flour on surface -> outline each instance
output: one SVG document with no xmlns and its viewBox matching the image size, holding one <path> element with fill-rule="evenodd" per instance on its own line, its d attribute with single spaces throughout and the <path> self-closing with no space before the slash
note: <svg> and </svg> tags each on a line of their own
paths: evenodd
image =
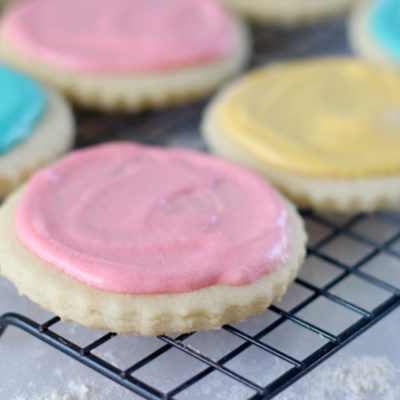
<svg viewBox="0 0 400 400">
<path fill-rule="evenodd" d="M 320 367 L 303 380 L 277 397 L 277 400 L 298 400 L 300 395 L 308 400 L 374 400 L 378 399 L 393 400 L 399 399 L 400 395 L 400 387 L 397 379 L 399 371 L 397 367 L 388 359 L 383 357 L 362 356 L 364 357 L 348 357 L 338 360 L 332 365 Z"/>
<path fill-rule="evenodd" d="M 73 382 L 68 383 L 68 388 L 67 392 L 63 391 L 51 390 L 46 390 L 41 393 L 25 393 L 13 398 L 12 400 L 94 400 L 95 397 L 91 395 L 94 394 L 93 390 L 90 386 L 83 383 Z"/>
</svg>

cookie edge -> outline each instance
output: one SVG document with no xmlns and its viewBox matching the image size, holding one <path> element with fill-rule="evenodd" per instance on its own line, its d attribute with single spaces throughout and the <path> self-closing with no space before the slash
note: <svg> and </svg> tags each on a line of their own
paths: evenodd
<svg viewBox="0 0 400 400">
<path fill-rule="evenodd" d="M 293 10 L 289 5 L 285 8 L 281 5 L 277 5 L 281 0 L 274 3 L 271 2 L 264 5 L 260 5 L 261 0 L 252 2 L 248 0 L 219 0 L 226 6 L 232 9 L 253 23 L 258 25 L 267 24 L 278 27 L 287 28 L 295 28 L 300 26 L 309 25 L 318 22 L 322 22 L 339 16 L 346 13 L 354 4 L 357 0 L 344 0 L 332 2 L 327 5 L 323 4 L 311 10 L 301 12 Z"/>
</svg>

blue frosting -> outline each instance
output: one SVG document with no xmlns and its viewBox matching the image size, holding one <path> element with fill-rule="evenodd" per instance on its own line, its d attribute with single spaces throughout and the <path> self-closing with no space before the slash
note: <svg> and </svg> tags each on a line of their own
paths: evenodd
<svg viewBox="0 0 400 400">
<path fill-rule="evenodd" d="M 0 66 L 0 154 L 8 151 L 19 142 L 23 140 L 31 134 L 35 124 L 42 114 L 46 106 L 46 98 L 45 91 L 37 84 L 26 76 L 18 72 L 1 65 Z"/>
<path fill-rule="evenodd" d="M 369 28 L 372 36 L 382 48 L 392 57 L 400 61 L 400 0 L 377 0 L 374 4 L 371 9 L 369 24 Z"/>
</svg>

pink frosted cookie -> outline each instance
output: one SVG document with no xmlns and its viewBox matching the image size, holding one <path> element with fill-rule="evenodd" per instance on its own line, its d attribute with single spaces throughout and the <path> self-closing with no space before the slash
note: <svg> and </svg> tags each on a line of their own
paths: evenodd
<svg viewBox="0 0 400 400">
<path fill-rule="evenodd" d="M 15 65 L 59 88 L 79 104 L 109 110 L 136 110 L 187 101 L 209 93 L 226 79 L 240 70 L 248 58 L 249 43 L 247 32 L 243 24 L 214 0 L 68 0 L 27 0 L 12 6 L 2 21 L 0 35 L 0 56 Z"/>
<path fill-rule="evenodd" d="M 215 328 L 229 322 L 237 322 L 262 311 L 273 301 L 282 296 L 297 273 L 304 255 L 305 235 L 300 218 L 292 206 L 262 179 L 239 167 L 203 154 L 180 150 L 170 150 L 140 146 L 128 143 L 113 143 L 75 152 L 35 175 L 24 188 L 10 197 L 0 210 L 0 253 L 1 273 L 15 283 L 20 292 L 67 320 L 75 320 L 87 326 L 147 335 Z"/>
</svg>

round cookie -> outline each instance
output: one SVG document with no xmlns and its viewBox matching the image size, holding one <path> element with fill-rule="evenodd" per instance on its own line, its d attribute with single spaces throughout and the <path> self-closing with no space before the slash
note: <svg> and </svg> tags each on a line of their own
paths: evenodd
<svg viewBox="0 0 400 400">
<path fill-rule="evenodd" d="M 368 1 L 364 0 L 355 9 L 350 20 L 350 24 L 349 28 L 350 34 L 350 40 L 354 51 L 363 57 L 371 61 L 398 68 L 400 67 L 400 3 L 396 0 L 392 0 Z"/>
<path fill-rule="evenodd" d="M 304 257 L 306 237 L 301 220 L 294 208 L 261 178 L 237 166 L 202 154 L 181 150 L 151 148 L 125 143 L 112 143 L 74 152 L 34 176 L 27 185 L 8 198 L 0 210 L 0 256 L 1 274 L 15 283 L 19 291 L 66 320 L 74 320 L 87 326 L 146 335 L 151 335 L 217 328 L 226 323 L 237 322 L 262 311 L 283 294 L 296 275 Z"/>
<path fill-rule="evenodd" d="M 372 64 L 349 58 L 326 58 L 272 65 L 253 72 L 221 92 L 211 104 L 205 114 L 202 127 L 203 133 L 211 149 L 217 154 L 245 165 L 264 175 L 299 205 L 324 210 L 349 212 L 382 208 L 398 208 L 400 204 L 400 135 L 400 76 L 393 71 L 383 70 Z"/>
<path fill-rule="evenodd" d="M 231 7 L 236 11 L 253 21 L 260 23 L 266 23 L 279 26 L 289 27 L 316 22 L 340 15 L 346 12 L 354 4 L 356 0 L 219 0 L 224 4 Z"/>
<path fill-rule="evenodd" d="M 208 94 L 243 67 L 249 56 L 249 34 L 243 23 L 213 0 L 154 0 L 150 1 L 132 0 L 87 0 L 83 2 L 79 0 L 38 0 L 18 3 L 7 12 L 0 26 L 0 57 L 56 87 L 76 103 L 87 107 L 113 111 L 135 111 L 187 102 Z"/>
<path fill-rule="evenodd" d="M 0 174 L 0 198 L 7 194 L 37 169 L 56 158 L 72 146 L 74 134 L 74 126 L 72 113 L 67 103 L 54 91 L 42 87 L 26 76 L 5 66 L 0 64 Z"/>
</svg>

